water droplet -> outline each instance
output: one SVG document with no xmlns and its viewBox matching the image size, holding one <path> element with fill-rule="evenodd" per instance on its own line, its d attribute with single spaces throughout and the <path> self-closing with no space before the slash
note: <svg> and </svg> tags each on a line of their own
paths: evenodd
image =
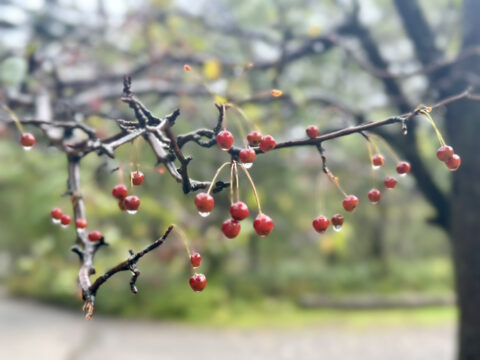
<svg viewBox="0 0 480 360">
<path fill-rule="evenodd" d="M 127 210 L 128 215 L 129 214 L 133 214 L 132 215 L 137 213 L 137 210 Z"/>
<path fill-rule="evenodd" d="M 373 165 L 372 164 L 372 169 L 375 170 L 379 169 L 381 166 Z"/>
<path fill-rule="evenodd" d="M 210 212 L 199 212 L 199 215 L 203 217 L 208 217 L 210 214 Z"/>
<path fill-rule="evenodd" d="M 61 220 L 60 219 L 56 219 L 52 218 L 52 223 L 55 224 L 60 224 Z"/>
<path fill-rule="evenodd" d="M 63 225 L 62 223 L 61 228 L 65 229 L 68 228 L 69 225 Z"/>
<path fill-rule="evenodd" d="M 371 200 L 371 204 L 374 205 L 378 204 L 378 201 L 372 202 Z"/>
<path fill-rule="evenodd" d="M 407 174 L 408 173 L 404 173 L 399 175 L 402 177 L 405 177 Z"/>
<path fill-rule="evenodd" d="M 83 228 L 77 228 L 77 233 L 82 234 L 86 233 L 85 232 L 85 229 Z"/>
<path fill-rule="evenodd" d="M 230 148 L 226 148 L 220 147 L 221 150 L 225 152 L 227 152 L 231 149 Z"/>
<path fill-rule="evenodd" d="M 245 168 L 248 169 L 252 167 L 253 163 L 243 163 Z"/>
<path fill-rule="evenodd" d="M 408 133 L 408 129 L 407 128 L 403 128 L 402 130 L 402 134 L 405 135 L 409 134 Z"/>
<path fill-rule="evenodd" d="M 341 231 L 342 227 L 342 225 L 334 225 L 333 227 L 334 231 L 338 232 Z"/>
<path fill-rule="evenodd" d="M 23 146 L 23 149 L 26 151 L 30 151 L 32 148 L 32 146 Z"/>
<path fill-rule="evenodd" d="M 192 265 L 193 270 L 194 269 L 196 269 L 200 266 L 194 266 Z"/>
<path fill-rule="evenodd" d="M 265 238 L 268 236 L 266 235 L 260 235 L 259 234 L 260 238 Z"/>
</svg>

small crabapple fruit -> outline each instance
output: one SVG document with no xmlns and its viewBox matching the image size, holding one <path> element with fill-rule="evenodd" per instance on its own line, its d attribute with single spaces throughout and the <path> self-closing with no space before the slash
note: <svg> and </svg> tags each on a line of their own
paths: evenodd
<svg viewBox="0 0 480 360">
<path fill-rule="evenodd" d="M 387 189 L 391 189 L 395 188 L 395 187 L 397 183 L 396 179 L 390 176 L 387 176 L 384 181 L 384 184 Z"/>
<path fill-rule="evenodd" d="M 190 256 L 190 261 L 193 268 L 197 268 L 200 266 L 202 259 L 201 255 L 199 253 L 195 252 Z"/>
<path fill-rule="evenodd" d="M 411 169 L 411 165 L 407 162 L 406 161 L 402 161 L 398 163 L 396 169 L 397 173 L 403 176 L 409 173 Z"/>
<path fill-rule="evenodd" d="M 260 143 L 262 138 L 262 134 L 258 131 L 253 131 L 247 135 L 247 139 L 250 146 L 258 146 Z"/>
<path fill-rule="evenodd" d="M 377 154 L 372 157 L 372 167 L 373 165 L 374 169 L 378 169 L 379 167 L 383 166 L 385 162 L 385 158 L 380 154 Z"/>
<path fill-rule="evenodd" d="M 79 229 L 83 229 L 87 228 L 87 224 L 88 226 L 86 219 L 80 218 L 78 218 L 75 223 L 78 230 Z"/>
<path fill-rule="evenodd" d="M 452 158 L 454 154 L 454 149 L 450 146 L 446 145 L 442 145 L 437 151 L 436 155 L 439 160 L 443 162 L 445 162 Z"/>
<path fill-rule="evenodd" d="M 213 209 L 215 204 L 214 198 L 210 195 L 206 193 L 200 193 L 198 194 L 197 194 L 194 201 L 198 211 L 199 211 L 200 215 L 206 214 L 204 216 L 208 216 Z"/>
<path fill-rule="evenodd" d="M 35 136 L 33 134 L 29 133 L 23 133 L 21 136 L 20 141 L 21 145 L 27 150 L 31 149 L 31 147 L 35 144 L 36 140 Z"/>
<path fill-rule="evenodd" d="M 137 212 L 140 205 L 140 200 L 137 196 L 133 195 L 129 195 L 131 196 L 127 196 L 124 200 L 124 203 L 128 213 L 130 214 L 134 214 Z"/>
<path fill-rule="evenodd" d="M 145 177 L 143 173 L 139 171 L 134 171 L 136 172 L 132 172 L 131 175 L 132 184 L 136 186 L 138 186 L 142 184 L 143 182 Z"/>
<path fill-rule="evenodd" d="M 461 158 L 459 155 L 455 154 L 449 159 L 445 163 L 447 167 L 450 171 L 457 171 L 461 164 Z"/>
<path fill-rule="evenodd" d="M 92 242 L 97 242 L 101 240 L 103 236 L 99 231 L 95 230 L 88 233 L 88 240 Z"/>
<path fill-rule="evenodd" d="M 369 199 L 372 204 L 376 204 L 380 201 L 381 197 L 381 192 L 377 189 L 373 188 L 375 189 L 371 189 L 368 193 L 368 197 Z"/>
<path fill-rule="evenodd" d="M 203 274 L 198 274 L 196 273 L 190 277 L 189 283 L 192 289 L 196 292 L 201 292 L 206 287 L 207 283 L 207 279 L 205 275 Z"/>
<path fill-rule="evenodd" d="M 61 217 L 60 222 L 61 220 L 61 224 L 63 227 L 67 227 L 71 222 L 71 217 L 69 215 L 63 214 Z"/>
<path fill-rule="evenodd" d="M 276 146 L 276 142 L 274 138 L 270 135 L 265 135 L 267 136 L 263 136 L 259 145 L 260 149 L 264 152 L 267 152 L 275 148 Z"/>
<path fill-rule="evenodd" d="M 333 228 L 335 231 L 340 231 L 343 225 L 344 221 L 344 217 L 340 214 L 336 214 L 332 217 L 331 221 L 333 226 Z"/>
<path fill-rule="evenodd" d="M 59 208 L 54 208 L 53 210 L 52 208 L 51 215 L 52 219 L 55 220 L 59 221 L 61 218 L 63 214 L 62 210 Z"/>
<path fill-rule="evenodd" d="M 234 219 L 227 219 L 222 225 L 221 229 L 224 235 L 228 238 L 235 238 L 239 233 L 241 229 L 241 225 L 240 225 L 239 221 L 238 221 Z"/>
<path fill-rule="evenodd" d="M 268 216 L 264 214 L 259 214 L 256 218 L 253 224 L 255 230 L 260 237 L 265 237 L 269 235 L 271 233 L 274 228 L 274 223 L 272 219 Z"/>
<path fill-rule="evenodd" d="M 118 184 L 113 188 L 112 193 L 113 196 L 118 199 L 124 199 L 128 194 L 128 190 L 126 186 L 122 184 Z"/>
<path fill-rule="evenodd" d="M 230 208 L 230 215 L 231 213 L 233 219 L 239 221 L 243 220 L 249 216 L 249 211 L 248 206 L 243 202 L 239 201 L 237 202 L 232 204 Z"/>
<path fill-rule="evenodd" d="M 319 131 L 318 127 L 314 125 L 311 125 L 306 128 L 306 133 L 309 138 L 313 139 L 317 137 L 319 133 Z"/>
<path fill-rule="evenodd" d="M 347 195 L 343 201 L 343 205 L 344 209 L 348 212 L 352 212 L 355 209 L 359 202 L 358 198 L 354 195 Z"/>
<path fill-rule="evenodd" d="M 314 230 L 319 233 L 324 233 L 327 229 L 330 224 L 330 220 L 325 216 L 320 216 L 316 218 L 315 218 L 312 223 Z"/>
<path fill-rule="evenodd" d="M 256 157 L 256 151 L 250 148 L 246 148 L 248 149 L 242 149 L 239 154 L 239 158 L 242 163 L 244 163 L 245 167 L 249 168 L 254 161 Z"/>
<path fill-rule="evenodd" d="M 216 139 L 219 146 L 223 151 L 228 151 L 233 146 L 234 140 L 232 133 L 227 130 L 223 130 L 217 135 Z"/>
</svg>

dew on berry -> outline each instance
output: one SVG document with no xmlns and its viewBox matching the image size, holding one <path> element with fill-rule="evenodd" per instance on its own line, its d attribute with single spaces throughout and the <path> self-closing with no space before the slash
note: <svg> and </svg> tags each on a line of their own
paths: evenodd
<svg viewBox="0 0 480 360">
<path fill-rule="evenodd" d="M 210 212 L 203 212 L 199 211 L 198 214 L 202 217 L 207 217 L 212 213 Z"/>
<path fill-rule="evenodd" d="M 246 169 L 248 169 L 252 167 L 253 163 L 245 163 L 243 164 Z"/>
<path fill-rule="evenodd" d="M 128 210 L 127 208 L 127 213 L 130 214 L 134 215 L 135 214 L 139 211 L 137 210 Z"/>
</svg>

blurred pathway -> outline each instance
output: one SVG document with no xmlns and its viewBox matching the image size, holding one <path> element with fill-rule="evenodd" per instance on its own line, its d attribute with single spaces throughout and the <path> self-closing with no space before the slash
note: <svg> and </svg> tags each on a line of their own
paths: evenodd
<svg viewBox="0 0 480 360">
<path fill-rule="evenodd" d="M 10 360 L 143 360 L 147 359 L 176 360 L 208 360 L 267 359 L 282 360 L 286 359 L 365 360 L 452 360 L 454 351 L 454 331 L 453 326 L 410 328 L 406 326 L 400 327 L 372 328 L 366 331 L 323 326 L 311 327 L 300 330 L 233 330 L 191 327 L 184 325 L 109 319 L 98 317 L 90 322 L 84 321 L 81 312 L 73 313 L 27 301 L 7 298 L 0 294 L 0 359 Z"/>
</svg>

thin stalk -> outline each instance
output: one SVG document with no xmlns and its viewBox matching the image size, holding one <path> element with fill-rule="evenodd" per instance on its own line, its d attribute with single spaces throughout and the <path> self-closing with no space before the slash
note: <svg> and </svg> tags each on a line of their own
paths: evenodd
<svg viewBox="0 0 480 360">
<path fill-rule="evenodd" d="M 430 114 L 425 110 L 421 110 L 420 112 L 429 120 L 436 133 L 437 137 L 439 141 L 442 146 L 445 146 L 446 144 L 439 130 Z"/>
<path fill-rule="evenodd" d="M 252 179 L 248 171 L 244 165 L 245 164 L 240 163 L 241 168 L 242 168 L 246 175 L 251 185 L 256 201 L 259 214 L 259 215 L 263 215 L 263 211 L 262 213 L 259 197 L 256 188 Z"/>
<path fill-rule="evenodd" d="M 215 183 L 215 181 L 223 168 L 228 165 L 232 163 L 230 162 L 226 162 L 219 167 L 214 176 L 208 189 L 207 194 L 211 194 L 210 193 Z"/>
</svg>

